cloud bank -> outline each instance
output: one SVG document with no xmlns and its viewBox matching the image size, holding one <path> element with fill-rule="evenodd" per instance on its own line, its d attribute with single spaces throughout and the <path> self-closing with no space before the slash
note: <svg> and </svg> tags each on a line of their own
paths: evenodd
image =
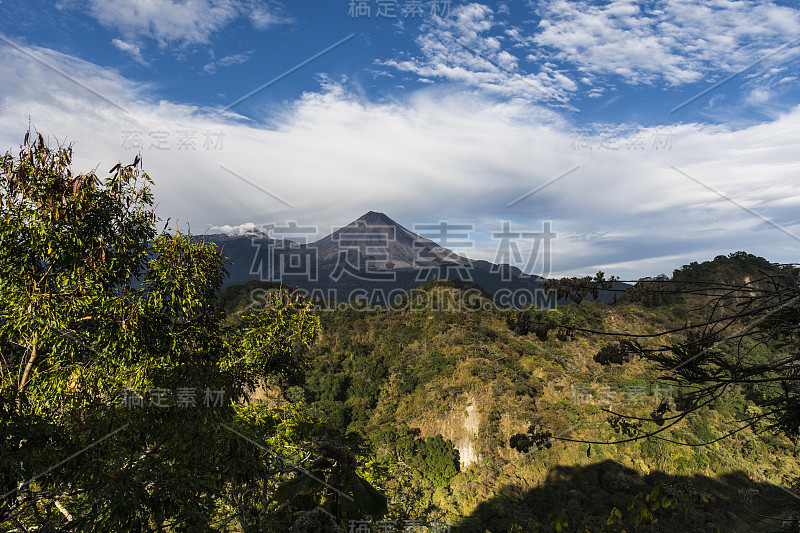
<svg viewBox="0 0 800 533">
<path fill-rule="evenodd" d="M 290 104 L 267 125 L 250 122 L 220 110 L 148 100 L 148 87 L 131 81 L 114 71 L 44 48 L 23 46 L 24 53 L 5 45 L 0 48 L 0 76 L 5 82 L 0 109 L 0 141 L 5 149 L 18 146 L 30 119 L 40 132 L 75 142 L 76 171 L 109 170 L 118 160 L 129 161 L 141 150 L 145 169 L 154 179 L 159 216 L 190 224 L 196 234 L 215 227 L 294 222 L 318 226 L 320 236 L 370 210 L 382 211 L 407 227 L 444 220 L 475 225 L 473 258 L 494 259 L 497 243 L 489 237 L 506 220 L 515 228 L 541 230 L 542 221 L 553 222 L 553 274 L 587 274 L 599 270 L 633 278 L 665 272 L 682 264 L 742 249 L 778 261 L 796 261 L 797 241 L 774 226 L 800 236 L 797 214 L 800 199 L 798 148 L 800 107 L 766 123 L 738 129 L 698 124 L 673 124 L 588 134 L 577 130 L 559 114 L 522 98 L 499 102 L 489 95 L 441 85 L 418 91 L 401 101 L 378 103 L 366 100 L 344 82 L 329 81 Z M 557 182 L 551 180 L 578 164 L 579 168 Z M 537 192 L 509 207 L 509 203 L 539 187 Z M 293 209 L 275 199 L 287 199 Z M 74 79 L 55 74 L 54 68 Z"/>
</svg>

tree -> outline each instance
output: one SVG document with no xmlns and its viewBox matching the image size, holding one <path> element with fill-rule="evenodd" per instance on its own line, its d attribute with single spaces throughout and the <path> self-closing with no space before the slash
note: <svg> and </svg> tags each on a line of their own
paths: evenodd
<svg viewBox="0 0 800 533">
<path fill-rule="evenodd" d="M 594 361 L 603 365 L 616 364 L 621 364 L 627 362 L 631 359 L 630 351 L 631 345 L 629 342 L 619 342 L 614 344 L 609 344 L 602 347 L 594 357 Z"/>
<path fill-rule="evenodd" d="M 119 310 L 113 304 L 121 300 L 132 278 L 142 271 L 147 259 L 148 245 L 155 235 L 149 177 L 138 170 L 139 157 L 129 166 L 116 165 L 103 185 L 94 172 L 73 177 L 71 169 L 72 148 L 59 146 L 55 151 L 48 148 L 41 133 L 32 138 L 29 130 L 17 158 L 7 152 L 0 163 L 0 245 L 5 250 L 1 260 L 0 281 L 3 301 L 2 332 L 4 341 L 14 343 L 17 349 L 4 348 L 4 352 L 22 358 L 22 371 L 16 379 L 14 394 L 20 402 L 31 381 L 35 366 L 46 360 L 54 366 L 76 356 L 81 346 L 65 337 L 59 328 L 68 328 L 72 321 L 89 335 L 103 335 L 106 320 Z"/>
<path fill-rule="evenodd" d="M 418 442 L 418 448 L 417 452 L 423 463 L 423 469 L 426 478 L 436 486 L 441 487 L 445 487 L 449 486 L 450 480 L 459 472 L 460 460 L 459 452 L 450 441 L 445 441 L 440 434 L 433 437 L 429 437 Z"/>
<path fill-rule="evenodd" d="M 612 412 L 611 420 L 624 435 L 617 443 L 653 438 L 689 446 L 704 446 L 749 428 L 756 428 L 757 432 L 779 431 L 795 441 L 800 433 L 800 271 L 794 264 L 773 264 L 741 251 L 701 264 L 693 263 L 675 271 L 672 280 L 657 279 L 662 293 L 680 296 L 694 320 L 678 328 L 658 333 L 638 335 L 580 329 L 584 332 L 625 338 L 621 343 L 604 347 L 594 359 L 602 364 L 623 364 L 634 354 L 654 363 L 663 380 L 677 385 L 680 391 L 674 407 L 665 401 L 645 419 Z M 668 439 L 664 433 L 691 414 L 722 399 L 725 395 L 744 396 L 758 407 L 744 414 L 735 429 L 701 442 L 681 442 Z M 603 444 L 607 442 L 559 436 L 560 440 Z M 661 345 L 647 348 L 640 342 L 644 339 L 660 339 Z M 538 436 L 521 434 L 514 441 L 519 442 Z"/>
<path fill-rule="evenodd" d="M 584 300 L 586 297 L 591 296 L 593 300 L 597 300 L 600 296 L 601 291 L 612 290 L 615 282 L 619 280 L 614 276 L 606 280 L 605 275 L 602 271 L 598 271 L 594 277 L 586 276 L 582 278 L 578 278 L 574 277 L 570 278 L 550 279 L 546 280 L 543 287 L 548 292 L 552 290 L 556 291 L 556 300 L 560 301 L 566 298 L 577 304 Z"/>
<path fill-rule="evenodd" d="M 677 385 L 678 395 L 673 403 L 665 399 L 648 415 L 635 416 L 606 409 L 609 422 L 620 438 L 608 440 L 554 435 L 535 426 L 511 438 L 511 446 L 524 452 L 536 445 L 539 449 L 554 440 L 603 445 L 642 441 L 649 444 L 662 440 L 678 446 L 703 447 L 748 430 L 755 434 L 783 434 L 796 444 L 800 429 L 800 272 L 796 264 L 775 264 L 743 252 L 737 252 L 702 264 L 692 263 L 674 272 L 672 279 L 644 280 L 646 288 L 629 298 L 646 307 L 672 301 L 687 319 L 683 326 L 652 334 L 635 334 L 577 329 L 595 335 L 609 335 L 622 341 L 603 347 L 594 358 L 601 364 L 625 364 L 634 353 L 652 364 L 660 374 L 659 380 Z M 741 408 L 732 410 L 736 417 L 731 426 L 717 432 L 709 427 L 703 410 L 727 406 L 725 402 L 738 402 Z M 699 424 L 693 433 L 682 431 L 678 425 L 683 421 Z M 643 519 L 650 511 L 646 506 L 641 508 Z M 612 513 L 608 523 L 622 516 Z"/>
<path fill-rule="evenodd" d="M 545 342 L 548 338 L 550 331 L 555 330 L 557 339 L 564 341 L 573 336 L 573 329 L 576 325 L 574 313 L 557 309 L 545 309 L 535 304 L 532 304 L 525 309 L 520 311 L 511 310 L 506 312 L 506 324 L 513 332 L 519 335 L 535 334 L 538 340 Z"/>
<path fill-rule="evenodd" d="M 633 303 L 641 305 L 645 307 L 652 307 L 674 302 L 675 298 L 668 290 L 670 278 L 664 274 L 653 277 L 647 277 L 639 279 L 637 283 L 623 294 L 619 301 L 627 303 Z"/>
<path fill-rule="evenodd" d="M 319 447 L 320 459 L 313 463 L 308 470 L 291 480 L 279 486 L 275 493 L 275 499 L 282 502 L 290 500 L 300 495 L 319 494 L 324 500 L 322 508 L 331 516 L 339 520 L 344 524 L 350 520 L 368 517 L 379 518 L 388 512 L 387 498 L 356 472 L 358 462 L 355 456 L 345 447 L 332 442 L 324 442 Z M 315 516 L 315 510 L 308 513 L 307 517 Z"/>
<path fill-rule="evenodd" d="M 756 263 L 758 276 L 735 284 L 729 279 L 722 281 L 701 281 L 688 286 L 679 278 L 672 282 L 688 295 L 703 294 L 697 300 L 708 309 L 704 321 L 686 327 L 682 339 L 669 342 L 656 349 L 638 349 L 639 353 L 662 370 L 665 379 L 681 384 L 685 390 L 680 402 L 678 413 L 663 420 L 677 420 L 729 393 L 743 393 L 760 408 L 760 412 L 741 420 L 741 429 L 765 423 L 758 431 L 778 430 L 795 440 L 800 433 L 800 327 L 800 269 L 792 265 L 773 264 L 765 267 L 762 259 L 740 252 L 714 260 L 725 267 Z"/>
<path fill-rule="evenodd" d="M 28 132 L 17 156 L 7 153 L 0 162 L 0 323 L 0 412 L 0 524 L 25 530 L 35 527 L 60 527 L 85 531 L 136 530 L 215 531 L 235 520 L 243 531 L 264 531 L 266 517 L 280 507 L 269 499 L 277 484 L 307 459 L 308 442 L 315 438 L 315 423 L 299 410 L 280 421 L 266 407 L 243 405 L 251 388 L 268 374 L 292 373 L 301 365 L 300 356 L 313 340 L 319 325 L 306 302 L 296 295 L 280 299 L 286 304 L 257 309 L 236 327 L 226 327 L 216 299 L 225 274 L 224 259 L 214 247 L 181 232 L 156 232 L 150 179 L 141 169 L 140 156 L 130 165 L 117 164 L 103 181 L 94 173 L 72 175 L 72 146 L 49 147 L 42 135 Z"/>
</svg>

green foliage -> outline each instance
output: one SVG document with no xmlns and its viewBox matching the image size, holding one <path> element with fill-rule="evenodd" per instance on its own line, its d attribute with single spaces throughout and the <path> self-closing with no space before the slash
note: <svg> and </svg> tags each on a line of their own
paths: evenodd
<svg viewBox="0 0 800 533">
<path fill-rule="evenodd" d="M 546 341 L 550 331 L 555 330 L 557 338 L 563 341 L 574 337 L 573 329 L 576 325 L 575 314 L 569 311 L 565 312 L 559 309 L 545 309 L 533 304 L 523 311 L 509 311 L 506 315 L 506 325 L 518 335 L 526 335 L 533 332 L 540 341 Z"/>
<path fill-rule="evenodd" d="M 483 526 L 463 531 L 507 530 L 514 522 L 508 517 L 522 514 L 547 502 L 556 502 L 521 524 L 521 531 L 553 531 L 549 517 L 569 501 L 570 529 L 581 531 L 659 530 L 660 524 L 672 524 L 672 530 L 691 530 L 694 525 L 705 523 L 707 508 L 673 509 L 627 508 L 639 492 L 643 502 L 654 487 L 643 488 L 665 472 L 698 478 L 700 472 L 727 471 L 753 464 L 777 481 L 767 467 L 779 464 L 788 479 L 797 468 L 785 442 L 746 434 L 748 444 L 718 444 L 720 457 L 703 447 L 688 449 L 663 441 L 642 438 L 647 432 L 667 426 L 672 416 L 678 416 L 691 388 L 673 384 L 678 397 L 667 399 L 657 368 L 645 358 L 630 359 L 623 365 L 600 365 L 592 359 L 610 338 L 585 331 L 651 333 L 679 327 L 702 316 L 692 308 L 703 303 L 695 294 L 665 306 L 589 304 L 560 306 L 555 312 L 534 307 L 514 313 L 472 312 L 404 312 L 375 310 L 365 313 L 347 311 L 320 314 L 323 336 L 313 349 L 302 383 L 307 401 L 327 418 L 328 429 L 354 445 L 362 437 L 370 440 L 359 452 L 374 458 L 376 482 L 390 498 L 389 517 L 399 519 L 434 512 L 481 517 Z M 471 444 L 480 461 L 437 488 L 419 448 L 442 425 L 478 424 L 477 438 Z M 733 387 L 679 430 L 668 429 L 660 435 L 673 441 L 697 443 L 687 433 L 710 431 L 713 436 L 735 428 L 734 420 L 753 415 L 765 395 L 759 383 Z M 508 482 L 536 485 L 563 464 L 579 464 L 587 477 L 576 477 L 569 491 L 546 481 L 533 504 L 520 501 L 518 495 L 506 501 L 496 496 Z M 546 326 L 546 341 L 522 339 L 507 331 L 524 312 L 531 327 L 535 321 Z M 741 359 L 767 365 L 776 354 L 776 343 L 747 346 Z M 613 343 L 626 361 L 631 354 L 659 347 L 653 341 L 640 337 L 637 342 Z M 614 441 L 639 437 L 636 442 L 606 446 L 560 442 L 563 437 Z M 595 395 L 589 404 L 569 397 L 572 384 L 585 387 Z M 517 450 L 526 449 L 530 459 L 523 459 L 504 445 L 509 423 Z M 519 431 L 533 420 L 542 424 L 532 432 L 552 435 L 539 441 Z M 611 476 L 610 461 L 634 467 L 635 471 Z M 591 465 L 605 458 L 611 459 L 595 475 L 602 483 L 593 485 Z M 648 512 L 659 521 L 637 527 L 636 515 L 646 518 Z M 605 414 L 600 408 L 644 418 L 639 420 Z M 623 522 L 606 524 L 615 506 Z M 725 510 L 714 510 L 714 523 L 725 523 Z M 554 356 L 574 362 L 575 368 L 552 363 Z M 709 344 L 692 347 L 686 357 L 702 352 Z M 422 432 L 401 428 L 408 422 L 426 429 Z M 711 352 L 716 356 L 729 353 L 721 344 Z M 685 336 L 679 332 L 667 338 L 679 344 Z M 592 493 L 591 504 L 576 493 Z M 601 403 L 610 388 L 609 403 Z"/>
<path fill-rule="evenodd" d="M 574 303 L 578 304 L 590 295 L 594 301 L 598 299 L 602 290 L 611 290 L 618 278 L 612 276 L 606 281 L 604 272 L 600 271 L 593 277 L 587 276 L 580 278 L 562 278 L 558 280 L 552 279 L 547 280 L 544 284 L 544 290 L 556 290 L 556 298 L 559 302 L 567 298 Z"/>
<path fill-rule="evenodd" d="M 776 265 L 742 251 L 701 264 L 693 263 L 675 271 L 671 285 L 672 290 L 680 290 L 697 305 L 697 326 L 686 325 L 684 335 L 665 339 L 664 345 L 658 349 L 641 350 L 641 354 L 673 379 L 688 385 L 686 392 L 675 405 L 683 412 L 691 412 L 708 403 L 714 403 L 723 410 L 742 415 L 746 414 L 747 405 L 734 399 L 720 400 L 724 393 L 743 392 L 761 409 L 747 418 L 748 424 L 764 419 L 789 436 L 796 437 L 800 431 L 800 400 L 795 387 L 786 384 L 795 381 L 798 339 L 796 326 L 800 318 L 800 305 L 796 302 L 800 296 L 800 270 L 792 265 Z"/>
<path fill-rule="evenodd" d="M 303 368 L 302 359 L 319 329 L 319 321 L 300 297 L 280 295 L 281 304 L 252 310 L 236 325 L 227 326 L 217 305 L 219 289 L 225 276 L 224 260 L 215 248 L 180 232 L 156 234 L 149 177 L 140 170 L 138 156 L 132 165 L 116 165 L 103 182 L 94 173 L 72 176 L 70 147 L 49 148 L 41 135 L 27 135 L 18 156 L 4 155 L 0 168 L 0 275 L 0 348 L 2 355 L 0 450 L 2 493 L 0 524 L 14 528 L 51 527 L 65 521 L 63 515 L 46 512 L 58 499 L 74 517 L 69 527 L 83 531 L 212 531 L 234 521 L 242 531 L 263 531 L 267 523 L 281 524 L 277 509 L 264 506 L 286 468 L 281 458 L 286 449 L 298 461 L 307 459 L 301 451 L 322 427 L 301 413 L 301 403 L 290 417 L 284 408 L 281 419 L 262 409 L 241 407 L 251 389 L 268 376 L 291 376 Z M 142 408 L 124 404 L 120 391 L 161 391 L 168 403 L 175 389 L 202 391 L 195 405 L 155 407 L 145 394 Z M 213 407 L 202 404 L 203 389 L 223 391 L 224 401 Z"/>
<path fill-rule="evenodd" d="M 796 271 L 741 252 L 682 267 L 672 275 L 640 280 L 616 306 L 577 303 L 613 286 L 603 275 L 549 283 L 573 303 L 550 311 L 537 307 L 503 313 L 480 309 L 488 295 L 467 283 L 437 282 L 420 287 L 419 295 L 444 311 L 344 311 L 315 314 L 309 302 L 277 285 L 254 282 L 220 291 L 225 274 L 221 253 L 195 236 L 155 229 L 150 180 L 138 164 L 115 166 L 104 181 L 93 175 L 71 176 L 71 148 L 49 149 L 41 136 L 27 136 L 18 156 L 5 155 L 0 172 L 0 351 L 3 357 L 0 396 L 0 490 L 11 493 L 0 503 L 0 524 L 9 529 L 104 531 L 334 531 L 349 518 L 386 516 L 401 520 L 429 513 L 479 517 L 479 531 L 623 531 L 692 530 L 725 516 L 725 509 L 708 509 L 708 493 L 657 481 L 670 473 L 688 475 L 753 465 L 771 479 L 787 484 L 798 471 L 795 444 L 756 419 L 769 415 L 785 429 L 797 428 L 794 373 L 797 339 Z M 714 314 L 744 309 L 744 314 L 716 329 L 669 335 L 666 349 L 648 341 L 615 343 L 585 330 L 655 332 L 700 320 L 714 291 L 729 291 L 747 275 L 756 281 L 713 305 Z M 679 397 L 653 405 L 658 366 L 684 364 L 679 376 L 701 385 L 734 375 L 755 378 L 746 383 L 725 383 L 725 393 L 692 414 L 678 430 L 667 425 L 696 404 L 695 388 L 678 383 Z M 224 405 L 191 409 L 123 406 L 117 395 L 122 389 L 224 388 Z M 646 399 L 612 404 L 634 418 L 603 413 L 599 407 L 566 398 L 573 383 L 597 392 L 607 384 L 640 390 Z M 481 459 L 461 473 L 458 449 L 438 432 L 441 424 L 478 433 L 473 452 Z M 753 429 L 728 446 L 681 448 L 680 442 L 704 442 L 737 428 L 735 420 L 755 420 Z M 736 351 L 722 341 L 752 318 L 764 318 L 753 326 L 761 337 L 742 341 Z M 267 378 L 282 389 L 269 406 L 253 400 Z M 590 434 L 597 439 L 637 441 L 603 446 L 558 441 Z M 54 507 L 57 499 L 75 517 L 70 524 Z M 569 462 L 576 464 L 569 485 L 560 483 Z M 530 500 L 513 482 L 537 488 Z M 665 440 L 640 438 L 659 427 Z M 553 356 L 576 362 L 568 372 Z M 767 303 L 752 306 L 750 291 Z M 516 433 L 505 447 L 509 424 Z M 650 356 L 631 361 L 633 352 Z"/>
<path fill-rule="evenodd" d="M 380 518 L 388 512 L 387 499 L 366 480 L 356 473 L 357 461 L 355 456 L 346 448 L 331 442 L 325 442 L 318 447 L 321 458 L 295 478 L 280 485 L 272 496 L 279 502 L 290 500 L 299 495 L 323 493 L 325 502 L 323 508 L 333 516 L 339 519 L 345 524 L 347 520 L 367 517 Z"/>
<path fill-rule="evenodd" d="M 631 357 L 631 348 L 634 344 L 629 341 L 625 341 L 612 344 L 608 344 L 602 347 L 594 357 L 594 361 L 603 365 L 607 365 L 614 364 L 618 365 L 630 361 Z"/>
<path fill-rule="evenodd" d="M 419 431 L 403 426 L 398 428 L 391 427 L 377 434 L 373 438 L 374 446 L 380 451 L 380 455 L 390 460 L 399 459 L 414 469 L 436 487 L 447 487 L 451 479 L 459 473 L 459 454 L 452 442 L 444 440 L 440 434 L 433 437 L 419 438 Z"/>
<path fill-rule="evenodd" d="M 435 485 L 439 487 L 448 487 L 450 480 L 459 472 L 459 454 L 450 441 L 445 441 L 440 434 L 433 437 L 428 437 L 424 441 L 420 441 L 417 447 L 416 454 L 424 463 L 424 476 Z"/>
<path fill-rule="evenodd" d="M 683 266 L 673 272 L 672 280 L 679 283 L 684 282 L 700 281 L 705 283 L 716 282 L 734 285 L 740 283 L 743 277 L 761 272 L 778 272 L 785 269 L 775 265 L 763 258 L 740 251 L 732 253 L 727 256 L 721 255 L 716 257 L 711 261 L 701 263 L 695 262 Z"/>
<path fill-rule="evenodd" d="M 640 305 L 644 307 L 653 307 L 675 303 L 678 299 L 677 295 L 668 294 L 668 282 L 670 278 L 664 274 L 660 274 L 659 276 L 640 278 L 638 282 L 624 293 L 618 300 L 619 303 L 632 303 Z"/>
</svg>

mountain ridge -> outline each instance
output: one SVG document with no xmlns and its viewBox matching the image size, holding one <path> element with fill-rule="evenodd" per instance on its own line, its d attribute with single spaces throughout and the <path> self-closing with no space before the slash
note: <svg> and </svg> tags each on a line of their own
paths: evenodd
<svg viewBox="0 0 800 533">
<path fill-rule="evenodd" d="M 537 298 L 544 299 L 542 288 L 544 277 L 526 274 L 516 266 L 465 257 L 404 227 L 382 212 L 368 211 L 348 224 L 315 241 L 306 244 L 285 238 L 277 239 L 269 235 L 276 230 L 297 229 L 296 225 L 285 228 L 264 227 L 265 231 L 251 231 L 241 234 L 212 234 L 203 236 L 204 241 L 216 243 L 231 263 L 228 267 L 230 276 L 224 285 L 242 284 L 254 280 L 278 282 L 308 290 L 318 289 L 338 291 L 337 299 L 349 300 L 354 291 L 363 292 L 407 290 L 433 280 L 458 280 L 476 283 L 493 296 L 506 293 L 523 294 L 524 300 L 520 304 L 540 303 Z M 425 229 L 439 231 L 446 241 L 448 231 L 464 231 L 457 226 L 440 222 L 438 226 L 430 223 Z M 613 293 L 603 293 L 602 300 L 611 301 Z M 464 238 L 453 233 L 449 239 Z"/>
</svg>

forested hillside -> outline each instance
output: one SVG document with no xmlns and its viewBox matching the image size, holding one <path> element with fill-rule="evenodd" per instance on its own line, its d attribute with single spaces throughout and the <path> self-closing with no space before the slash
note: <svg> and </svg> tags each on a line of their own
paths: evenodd
<svg viewBox="0 0 800 533">
<path fill-rule="evenodd" d="M 687 386 L 660 380 L 654 365 L 624 348 L 633 338 L 640 347 L 655 346 L 688 335 L 679 331 L 665 338 L 657 335 L 708 316 L 709 287 L 749 282 L 777 269 L 764 260 L 741 252 L 682 267 L 669 276 L 644 280 L 614 304 L 586 301 L 550 311 L 531 309 L 523 312 L 498 309 L 447 312 L 370 310 L 320 311 L 321 328 L 302 378 L 270 382 L 269 401 L 311 406 L 334 433 L 377 462 L 393 515 L 445 520 L 465 531 L 509 531 L 515 524 L 526 530 L 552 530 L 564 523 L 581 530 L 682 530 L 765 531 L 791 527 L 799 501 L 781 487 L 793 487 L 800 476 L 796 446 L 790 439 L 756 425 L 717 442 L 699 447 L 739 427 L 737 423 L 760 411 L 757 389 L 732 386 L 726 394 L 693 413 L 662 435 L 632 440 L 649 422 L 622 418 L 611 413 L 649 419 L 677 411 Z M 424 286 L 430 297 L 455 302 L 464 291 L 447 282 Z M 538 433 L 556 436 L 539 449 L 521 436 Z M 751 357 L 769 359 L 770 345 L 753 346 Z M 561 438 L 614 443 L 604 444 L 565 441 Z M 237 303 L 227 300 L 228 310 L 237 309 Z M 242 299 L 249 292 L 238 288 Z"/>
</svg>

